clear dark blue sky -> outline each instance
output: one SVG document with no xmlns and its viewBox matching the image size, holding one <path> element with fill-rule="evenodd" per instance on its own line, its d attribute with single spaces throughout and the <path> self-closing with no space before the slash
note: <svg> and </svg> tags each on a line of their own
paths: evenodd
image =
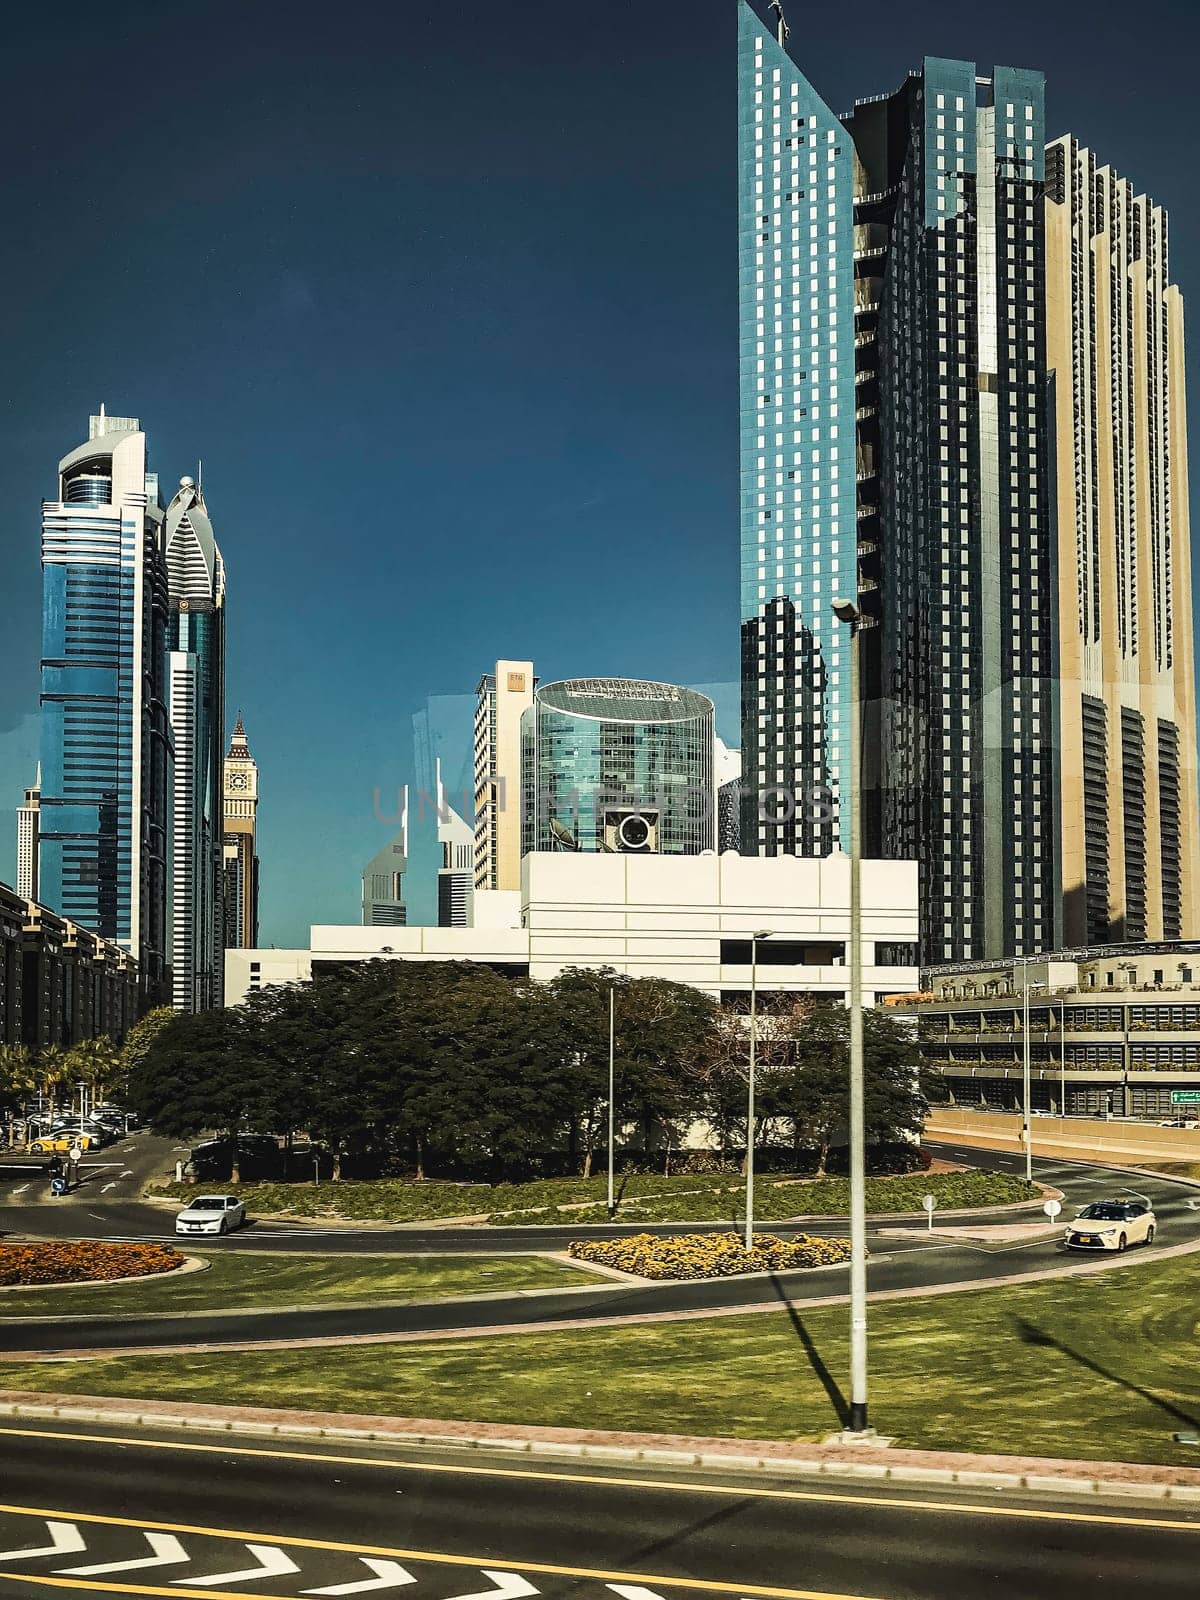
<svg viewBox="0 0 1200 1600">
<path fill-rule="evenodd" d="M 412 0 L 208 0 L 199 5 L 127 0 L 106 8 L 66 1 L 6 14 L 4 94 L 0 99 L 6 178 L 0 261 L 7 413 L 0 443 L 0 879 L 13 875 L 13 805 L 33 765 L 39 626 L 38 504 L 96 406 L 141 417 L 167 490 L 203 456 L 206 493 L 230 574 L 229 707 L 242 705 L 262 774 L 263 942 L 302 943 L 309 921 L 355 920 L 360 866 L 382 842 L 371 794 L 411 778 L 410 717 L 428 695 L 467 692 L 497 655 L 532 655 L 542 676 L 621 672 L 694 682 L 734 678 L 737 670 L 735 0 L 417 4 Z M 956 0 L 805 5 L 789 6 L 795 52 L 835 110 L 892 87 L 925 52 L 1043 69 L 1048 77 L 1048 131 L 1072 130 L 1171 209 L 1175 275 L 1200 304 L 1200 210 L 1195 206 L 1197 6 L 1165 0 L 1084 6 L 1029 0 L 969 7 Z"/>
</svg>

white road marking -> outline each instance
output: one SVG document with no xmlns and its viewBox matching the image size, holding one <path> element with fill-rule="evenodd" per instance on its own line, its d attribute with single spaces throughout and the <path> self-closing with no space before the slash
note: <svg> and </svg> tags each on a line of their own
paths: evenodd
<svg viewBox="0 0 1200 1600">
<path fill-rule="evenodd" d="M 14 1189 L 12 1192 L 14 1196 L 20 1195 L 26 1192 L 31 1186 L 27 1184 Z"/>
<path fill-rule="evenodd" d="M 266 1577 L 281 1576 L 297 1572 L 301 1569 L 284 1551 L 274 1546 L 248 1543 L 246 1548 L 259 1564 L 253 1567 L 211 1575 L 172 1580 L 178 1584 L 212 1587 Z"/>
<path fill-rule="evenodd" d="M 643 1586 L 608 1583 L 606 1587 L 625 1600 L 663 1600 L 662 1596 Z"/>
<path fill-rule="evenodd" d="M 178 1539 L 173 1535 L 146 1531 L 144 1535 L 153 1552 L 152 1556 L 105 1563 L 55 1569 L 61 1573 L 82 1576 L 92 1576 L 157 1567 L 185 1562 L 191 1559 Z"/>
<path fill-rule="evenodd" d="M 0 1552 L 0 1563 L 61 1554 L 71 1554 L 86 1551 L 86 1544 L 74 1523 L 47 1519 L 47 1527 L 53 1542 L 49 1545 L 34 1549 L 24 1548 Z"/>
<path fill-rule="evenodd" d="M 101 1193 L 109 1193 L 116 1185 L 116 1181 L 112 1181 L 102 1186 Z"/>
<path fill-rule="evenodd" d="M 538 1595 L 539 1591 L 526 1580 L 516 1573 L 483 1569 L 483 1575 L 495 1585 L 494 1589 L 451 1597 L 451 1600 L 521 1600 L 525 1597 Z"/>
<path fill-rule="evenodd" d="M 119 1175 L 122 1179 L 135 1176 L 132 1170 L 125 1170 Z"/>
<path fill-rule="evenodd" d="M 417 1579 L 396 1561 L 361 1556 L 359 1560 L 377 1575 L 372 1579 L 300 1591 L 305 1594 L 331 1596 L 341 1596 L 358 1594 L 415 1583 Z"/>
</svg>

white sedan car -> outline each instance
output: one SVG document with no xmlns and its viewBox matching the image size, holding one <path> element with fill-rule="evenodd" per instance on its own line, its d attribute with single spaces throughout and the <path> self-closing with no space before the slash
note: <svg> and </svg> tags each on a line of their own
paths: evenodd
<svg viewBox="0 0 1200 1600">
<path fill-rule="evenodd" d="M 222 1235 L 246 1223 L 245 1205 L 233 1195 L 200 1195 L 177 1215 L 175 1229 L 177 1235 Z"/>
<path fill-rule="evenodd" d="M 1068 1226 L 1065 1243 L 1068 1248 L 1123 1251 L 1132 1243 L 1152 1244 L 1156 1231 L 1156 1217 L 1148 1203 L 1138 1200 L 1115 1199 L 1095 1202 L 1084 1208 Z"/>
</svg>

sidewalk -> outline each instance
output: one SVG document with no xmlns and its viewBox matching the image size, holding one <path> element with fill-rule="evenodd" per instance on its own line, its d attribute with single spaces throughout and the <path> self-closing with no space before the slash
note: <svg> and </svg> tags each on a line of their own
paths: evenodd
<svg viewBox="0 0 1200 1600">
<path fill-rule="evenodd" d="M 895 1449 L 872 1445 L 802 1444 L 785 1441 L 678 1436 L 334 1413 L 112 1399 L 0 1390 L 0 1415 L 125 1426 L 191 1429 L 268 1436 L 275 1439 L 315 1439 L 514 1452 L 527 1457 L 552 1457 L 660 1467 L 766 1473 L 779 1477 L 818 1475 L 852 1480 L 1033 1491 L 1171 1503 L 1200 1507 L 1200 1468 L 1139 1465 L 1129 1463 Z"/>
</svg>

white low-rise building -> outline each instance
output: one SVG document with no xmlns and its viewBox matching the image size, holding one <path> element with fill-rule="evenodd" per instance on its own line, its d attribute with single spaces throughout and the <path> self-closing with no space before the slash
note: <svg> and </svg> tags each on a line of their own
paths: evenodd
<svg viewBox="0 0 1200 1600">
<path fill-rule="evenodd" d="M 567 967 L 610 967 L 630 977 L 656 977 L 688 983 L 733 1006 L 750 990 L 750 935 L 770 932 L 757 946 L 759 995 L 786 993 L 843 1000 L 848 989 L 849 858 L 746 857 L 733 853 L 687 856 L 534 852 L 522 860 L 522 890 L 475 895 L 476 924 L 466 928 L 313 925 L 308 950 L 237 949 L 226 952 L 226 1002 L 232 1005 L 270 984 L 309 981 L 322 970 L 364 960 L 475 961 L 512 975 L 547 982 Z M 918 883 L 916 863 L 872 860 L 862 863 L 862 960 L 865 1004 L 917 988 Z"/>
</svg>

